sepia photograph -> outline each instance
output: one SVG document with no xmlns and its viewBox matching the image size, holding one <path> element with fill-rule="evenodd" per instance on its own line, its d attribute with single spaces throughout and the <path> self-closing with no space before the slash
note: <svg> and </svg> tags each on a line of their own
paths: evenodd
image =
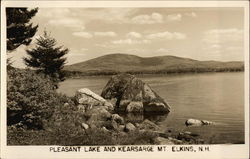
<svg viewBox="0 0 250 159">
<path fill-rule="evenodd" d="M 159 7 L 141 6 L 128 7 L 124 6 L 117 7 L 104 5 L 96 7 L 84 5 L 63 7 L 39 5 L 8 5 L 1 9 L 5 21 L 0 27 L 5 29 L 5 34 L 1 39 L 5 52 L 1 51 L 1 73 L 6 73 L 1 75 L 1 95 L 3 87 L 6 92 L 1 98 L 1 115 L 1 119 L 6 118 L 1 123 L 5 129 L 6 134 L 4 143 L 6 147 L 25 146 L 47 146 L 54 145 L 62 147 L 50 147 L 48 152 L 76 152 L 83 146 L 101 146 L 105 151 L 109 148 L 103 146 L 126 146 L 123 152 L 136 152 L 151 151 L 149 146 L 170 145 L 186 145 L 181 147 L 171 147 L 172 152 L 183 151 L 194 152 L 202 150 L 190 145 L 208 145 L 203 149 L 209 152 L 209 145 L 233 145 L 244 146 L 249 144 L 248 120 L 248 85 L 249 81 L 246 77 L 249 72 L 246 45 L 247 30 L 246 25 L 246 8 L 238 6 L 194 7 L 163 6 Z M 98 152 L 98 148 L 94 149 L 84 147 L 85 152 L 94 151 Z"/>
</svg>

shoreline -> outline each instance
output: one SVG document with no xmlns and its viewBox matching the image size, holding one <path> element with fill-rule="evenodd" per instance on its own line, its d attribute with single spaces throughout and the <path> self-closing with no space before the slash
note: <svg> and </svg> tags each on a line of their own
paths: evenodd
<svg viewBox="0 0 250 159">
<path fill-rule="evenodd" d="M 155 76 L 159 77 L 160 76 L 167 76 L 171 75 L 169 76 L 182 75 L 189 75 L 204 74 L 227 73 L 244 73 L 245 71 L 243 70 L 241 71 L 216 71 L 200 72 L 188 72 L 172 73 L 141 73 L 143 74 L 129 73 L 130 74 L 131 74 L 138 77 L 148 77 L 148 76 L 150 77 Z M 84 75 L 85 74 L 78 75 L 74 75 L 70 76 L 66 75 L 66 79 L 80 79 L 84 77 L 110 77 L 114 75 L 126 73 L 128 73 L 129 72 L 118 72 L 120 73 L 108 74 L 101 74 L 97 75 L 93 74 L 87 75 L 88 74 Z"/>
</svg>

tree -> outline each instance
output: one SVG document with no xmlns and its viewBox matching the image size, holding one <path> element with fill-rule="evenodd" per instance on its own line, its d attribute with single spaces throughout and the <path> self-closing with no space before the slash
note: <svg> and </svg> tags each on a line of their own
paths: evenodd
<svg viewBox="0 0 250 159">
<path fill-rule="evenodd" d="M 38 25 L 34 26 L 32 25 L 34 24 L 30 23 L 31 18 L 37 13 L 38 9 L 38 8 L 33 9 L 29 10 L 26 8 L 6 8 L 7 24 L 7 49 L 8 51 L 12 51 L 14 50 L 21 45 L 29 45 L 32 40 L 32 38 L 35 34 L 37 31 Z"/>
<path fill-rule="evenodd" d="M 24 60 L 25 64 L 30 67 L 35 68 L 38 72 L 42 72 L 47 75 L 51 77 L 54 83 L 55 81 L 55 85 L 57 88 L 57 83 L 64 80 L 64 75 L 65 77 L 64 71 L 62 70 L 65 64 L 66 58 L 62 57 L 67 54 L 69 50 L 67 48 L 63 50 L 63 46 L 56 47 L 57 44 L 55 39 L 51 37 L 50 36 L 46 31 L 44 31 L 44 35 L 37 38 L 36 47 L 30 50 L 26 50 L 26 51 L 29 56 L 30 57 L 24 58 Z"/>
</svg>

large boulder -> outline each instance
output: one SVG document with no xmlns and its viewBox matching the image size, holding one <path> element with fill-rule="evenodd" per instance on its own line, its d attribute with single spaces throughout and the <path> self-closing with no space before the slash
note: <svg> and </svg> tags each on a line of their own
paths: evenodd
<svg viewBox="0 0 250 159">
<path fill-rule="evenodd" d="M 78 109 L 83 111 L 84 112 L 88 110 L 93 108 L 95 106 L 104 106 L 106 109 L 111 110 L 113 109 L 113 105 L 109 102 L 107 101 L 102 97 L 96 94 L 87 88 L 82 88 L 77 91 L 75 95 L 75 98 L 78 104 Z"/>
<path fill-rule="evenodd" d="M 139 79 L 132 75 L 128 74 L 122 74 L 113 76 L 112 77 L 104 88 L 101 94 L 101 95 L 104 99 L 109 100 L 116 101 L 115 105 L 115 109 L 119 111 L 128 112 L 149 112 L 166 113 L 170 111 L 170 107 L 156 92 L 151 89 L 149 85 L 143 82 Z"/>
</svg>

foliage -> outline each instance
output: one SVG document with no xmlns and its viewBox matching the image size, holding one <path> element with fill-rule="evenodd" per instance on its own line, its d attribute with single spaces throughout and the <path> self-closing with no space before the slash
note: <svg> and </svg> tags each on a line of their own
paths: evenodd
<svg viewBox="0 0 250 159">
<path fill-rule="evenodd" d="M 80 145 L 135 145 L 150 144 L 154 144 L 154 139 L 156 136 L 155 134 L 148 132 L 142 132 L 138 131 L 127 133 L 122 133 L 114 131 L 110 132 L 105 131 L 101 128 L 90 128 L 85 130 L 81 127 L 81 123 L 86 123 L 87 117 L 83 112 L 78 111 L 72 100 L 68 100 L 67 104 L 61 105 L 62 106 L 57 105 L 53 114 L 47 121 L 44 125 L 45 130 L 31 130 L 23 129 L 11 126 L 8 127 L 8 132 L 7 139 L 8 145 L 69 145 L 67 146 L 75 145 L 73 146 Z"/>
<path fill-rule="evenodd" d="M 30 50 L 27 50 L 27 54 L 30 56 L 28 58 L 24 58 L 24 61 L 26 65 L 31 67 L 37 69 L 37 72 L 41 72 L 45 74 L 50 76 L 55 83 L 59 82 L 64 80 L 64 73 L 62 70 L 64 66 L 66 60 L 63 56 L 67 54 L 68 53 L 68 49 L 63 49 L 63 46 L 56 47 L 57 44 L 55 39 L 53 38 L 45 31 L 43 35 L 38 38 L 36 43 L 36 47 Z"/>
<path fill-rule="evenodd" d="M 35 16 L 38 10 L 37 8 L 29 10 L 26 8 L 6 8 L 7 28 L 7 50 L 11 51 L 14 50 L 21 45 L 29 45 L 32 40 L 32 38 L 35 34 L 37 31 L 38 25 L 34 26 L 32 25 L 34 24 L 30 23 L 31 18 Z"/>
<path fill-rule="evenodd" d="M 68 131 L 58 131 L 56 128 L 51 131 L 45 130 L 29 130 L 19 129 L 11 127 L 8 127 L 7 144 L 10 145 L 52 145 L 75 146 L 82 146 L 89 145 L 87 146 L 98 145 L 144 145 L 155 144 L 154 140 L 156 136 L 155 134 L 147 132 L 144 133 L 140 132 L 133 132 L 125 134 L 117 133 L 109 134 L 111 133 L 105 132 L 99 128 L 92 128 L 85 131 L 81 129 L 82 130 L 75 131 L 75 129 L 68 129 L 64 128 Z M 69 127 L 72 128 L 74 127 Z"/>
<path fill-rule="evenodd" d="M 55 106 L 59 105 L 63 105 L 63 104 L 67 99 L 66 97 L 56 93 L 57 92 L 53 89 L 53 85 L 50 79 L 46 78 L 43 74 L 38 74 L 31 70 L 19 70 L 15 68 L 8 70 L 7 83 L 7 114 L 8 120 L 7 118 L 8 125 L 14 125 L 18 127 L 22 127 L 39 129 L 43 129 L 43 122 L 51 117 L 54 111 Z"/>
</svg>

